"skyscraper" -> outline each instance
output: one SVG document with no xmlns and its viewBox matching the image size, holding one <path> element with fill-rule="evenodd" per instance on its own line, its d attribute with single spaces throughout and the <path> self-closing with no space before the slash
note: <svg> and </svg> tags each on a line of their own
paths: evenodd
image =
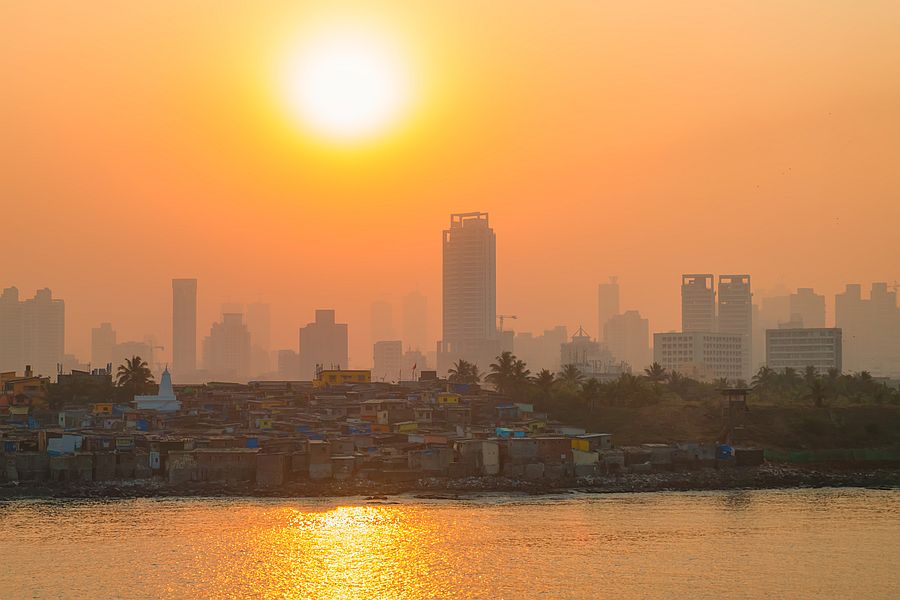
<svg viewBox="0 0 900 600">
<path fill-rule="evenodd" d="M 55 374 L 64 354 L 65 310 L 64 300 L 53 299 L 51 289 L 45 288 L 36 292 L 34 298 L 26 300 L 22 304 L 24 358 L 26 364 L 30 364 L 37 374 L 51 376 Z"/>
<path fill-rule="evenodd" d="M 739 334 L 746 337 L 742 352 L 742 378 L 748 381 L 751 376 L 752 338 L 752 298 L 750 276 L 746 274 L 720 275 L 718 285 L 718 306 L 717 329 L 720 333 Z"/>
<path fill-rule="evenodd" d="M 824 295 L 815 294 L 813 288 L 798 288 L 797 292 L 790 295 L 789 305 L 790 317 L 791 320 L 798 316 L 802 322 L 804 328 L 825 328 L 825 299 Z"/>
<path fill-rule="evenodd" d="M 23 372 L 25 367 L 24 346 L 24 324 L 22 314 L 22 305 L 19 299 L 19 292 L 17 288 L 11 287 L 3 290 L 0 296 L 0 371 L 14 371 Z"/>
<path fill-rule="evenodd" d="M 649 321 L 641 316 L 637 310 L 630 310 L 620 314 L 615 315 L 607 321 L 604 335 L 605 343 L 615 360 L 627 362 L 634 372 L 639 372 L 650 364 Z"/>
<path fill-rule="evenodd" d="M 402 342 L 398 340 L 383 340 L 375 343 L 373 347 L 373 370 L 372 375 L 373 381 L 384 381 L 389 382 L 396 381 L 400 381 L 401 373 L 403 366 L 403 353 Z M 407 377 L 411 377 L 411 373 L 406 373 Z"/>
<path fill-rule="evenodd" d="M 235 377 L 240 380 L 247 378 L 250 374 L 251 336 L 245 324 L 241 313 L 224 313 L 221 321 L 212 325 L 209 336 L 204 339 L 204 367 L 212 377 Z"/>
<path fill-rule="evenodd" d="M 117 336 L 115 331 L 110 323 L 101 323 L 99 327 L 92 328 L 91 343 L 91 364 L 93 368 L 104 368 L 109 364 L 113 362 L 113 350 L 117 342 Z M 118 365 L 113 365 L 114 369 Z"/>
<path fill-rule="evenodd" d="M 272 364 L 270 348 L 271 340 L 271 309 L 269 304 L 258 302 L 254 302 L 247 305 L 246 324 L 251 336 L 251 372 L 254 376 L 269 372 L 272 368 Z"/>
<path fill-rule="evenodd" d="M 716 332 L 716 315 L 714 279 L 712 274 L 683 274 L 682 279 L 681 291 L 682 301 L 682 332 Z"/>
<path fill-rule="evenodd" d="M 496 240 L 494 232 L 490 227 L 487 213 L 475 212 L 471 213 L 451 214 L 450 228 L 443 231 L 443 304 L 442 339 L 438 345 L 438 371 L 445 372 L 454 361 L 462 358 L 474 362 L 484 369 L 499 352 L 499 341 L 496 322 Z"/>
<path fill-rule="evenodd" d="M 299 336 L 300 378 L 304 380 L 311 380 L 315 377 L 317 365 L 327 369 L 348 368 L 348 325 L 335 323 L 335 311 L 331 309 L 320 309 L 315 311 L 315 322 L 308 324 L 300 329 Z"/>
<path fill-rule="evenodd" d="M 896 289 L 889 291 L 886 282 L 872 283 L 869 299 L 862 298 L 862 290 L 860 284 L 847 284 L 845 292 L 835 295 L 835 325 L 843 330 L 843 365 L 846 372 L 867 371 L 877 376 L 900 376 L 900 309 L 897 305 Z"/>
<path fill-rule="evenodd" d="M 178 375 L 183 376 L 196 370 L 197 364 L 197 279 L 172 279 L 173 293 L 173 338 L 172 349 L 173 371 Z"/>
<path fill-rule="evenodd" d="M 598 289 L 598 337 L 601 341 L 605 341 L 605 328 L 608 321 L 613 317 L 619 314 L 620 308 L 620 291 L 617 277 L 610 277 L 609 282 L 599 284 Z"/>
<path fill-rule="evenodd" d="M 404 297 L 402 308 L 402 340 L 408 348 L 423 351 L 429 348 L 427 328 L 427 302 L 425 296 L 415 290 Z"/>
</svg>

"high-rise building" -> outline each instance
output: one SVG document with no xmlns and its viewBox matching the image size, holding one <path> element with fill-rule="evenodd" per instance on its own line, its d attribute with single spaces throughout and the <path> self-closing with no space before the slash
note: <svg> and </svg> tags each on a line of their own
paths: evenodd
<svg viewBox="0 0 900 600">
<path fill-rule="evenodd" d="M 270 304 L 255 302 L 247 305 L 246 324 L 251 336 L 251 373 L 255 376 L 270 372 L 272 367 L 270 349 L 271 329 L 271 309 Z"/>
<path fill-rule="evenodd" d="M 681 291 L 682 305 L 682 332 L 712 332 L 716 330 L 716 311 L 714 281 L 713 274 L 683 274 L 682 279 Z"/>
<path fill-rule="evenodd" d="M 173 295 L 173 318 L 172 369 L 177 375 L 182 376 L 193 373 L 197 367 L 197 279 L 172 279 Z"/>
<path fill-rule="evenodd" d="M 423 351 L 431 347 L 428 342 L 427 321 L 427 302 L 425 296 L 418 292 L 414 291 L 404 296 L 402 307 L 402 338 L 406 347 L 416 350 Z"/>
<path fill-rule="evenodd" d="M 752 298 L 750 276 L 745 273 L 735 275 L 720 275 L 718 283 L 718 304 L 717 331 L 721 333 L 738 334 L 747 337 L 743 346 L 742 367 L 742 379 L 749 381 L 751 374 L 753 324 L 752 319 Z"/>
<path fill-rule="evenodd" d="M 104 368 L 113 362 L 113 350 L 117 342 L 116 332 L 110 323 L 101 323 L 98 327 L 92 328 L 91 343 L 91 363 L 94 368 Z"/>
<path fill-rule="evenodd" d="M 23 308 L 19 298 L 19 292 L 17 288 L 11 287 L 3 290 L 0 296 L 0 372 L 6 372 L 13 371 L 24 372 L 25 367 L 24 344 L 24 323 L 22 313 Z"/>
<path fill-rule="evenodd" d="M 872 283 L 869 299 L 863 299 L 860 284 L 847 284 L 845 292 L 835 295 L 835 325 L 843 330 L 843 367 L 848 372 L 866 371 L 878 376 L 900 376 L 900 310 L 897 306 L 896 289 L 889 291 L 886 283 Z"/>
<path fill-rule="evenodd" d="M 563 325 L 558 325 L 552 329 L 543 331 L 541 335 L 535 336 L 529 332 L 516 332 L 513 344 L 513 350 L 517 357 L 525 362 L 533 374 L 545 368 L 556 373 L 561 367 L 560 358 L 561 360 L 560 350 L 562 345 L 568 342 L 567 328 Z"/>
<path fill-rule="evenodd" d="M 606 323 L 604 337 L 606 345 L 616 361 L 625 362 L 631 367 L 633 371 L 639 372 L 650 364 L 649 325 L 648 319 L 642 318 L 639 311 L 629 310 L 611 317 Z"/>
<path fill-rule="evenodd" d="M 251 336 L 241 313 L 224 313 L 221 322 L 213 323 L 209 335 L 205 338 L 203 343 L 204 367 L 211 377 L 232 377 L 241 380 L 250 376 L 251 358 Z"/>
<path fill-rule="evenodd" d="M 373 344 L 379 341 L 390 340 L 395 337 L 393 323 L 393 310 L 391 304 L 382 300 L 372 303 L 370 310 L 371 340 Z"/>
<path fill-rule="evenodd" d="M 610 277 L 609 283 L 600 283 L 598 287 L 598 330 L 601 341 L 605 341 L 605 331 L 606 325 L 610 319 L 620 313 L 620 291 L 617 277 Z"/>
<path fill-rule="evenodd" d="M 798 288 L 797 292 L 790 295 L 789 306 L 790 320 L 795 320 L 798 316 L 804 327 L 811 328 L 824 328 L 826 319 L 825 296 L 816 294 L 812 288 Z"/>
<path fill-rule="evenodd" d="M 387 382 L 400 381 L 403 364 L 403 346 L 401 341 L 397 340 L 382 340 L 375 343 L 373 347 L 374 359 L 374 366 L 372 374 L 373 381 L 383 381 Z M 407 372 L 407 376 L 412 375 Z"/>
<path fill-rule="evenodd" d="M 809 366 L 814 366 L 819 374 L 825 374 L 831 369 L 842 370 L 842 330 L 838 328 L 805 328 L 791 328 L 770 329 L 766 331 L 766 363 L 769 368 L 778 371 L 783 371 L 788 367 L 800 373 Z"/>
<path fill-rule="evenodd" d="M 26 364 L 30 364 L 34 372 L 40 375 L 51 376 L 56 373 L 64 355 L 65 307 L 63 300 L 53 298 L 51 289 L 45 288 L 37 291 L 32 299 L 25 300 L 22 305 L 24 358 Z"/>
<path fill-rule="evenodd" d="M 289 349 L 283 349 L 278 351 L 277 356 L 277 370 L 279 378 L 286 380 L 298 380 L 300 376 L 299 371 L 300 370 L 299 355 L 296 351 Z"/>
<path fill-rule="evenodd" d="M 299 335 L 300 376 L 302 380 L 311 380 L 315 378 L 317 368 L 330 369 L 348 368 L 348 325 L 335 323 L 335 311 L 331 309 L 320 309 L 315 311 L 315 321 L 301 328 Z"/>
<path fill-rule="evenodd" d="M 486 213 L 474 212 L 451 215 L 450 228 L 443 231 L 443 242 L 442 339 L 438 344 L 438 371 L 445 372 L 455 360 L 462 358 L 474 362 L 484 370 L 500 350 L 496 320 L 496 238 Z"/>
</svg>

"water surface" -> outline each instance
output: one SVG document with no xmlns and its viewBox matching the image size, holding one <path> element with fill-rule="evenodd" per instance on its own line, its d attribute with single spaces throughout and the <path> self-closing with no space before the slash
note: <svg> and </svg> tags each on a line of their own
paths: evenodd
<svg viewBox="0 0 900 600">
<path fill-rule="evenodd" d="M 692 598 L 823 597 L 899 598 L 900 590 L 900 491 L 822 489 L 818 490 L 576 495 L 533 498 L 499 495 L 463 501 L 422 500 L 404 497 L 391 504 L 371 504 L 360 499 L 298 500 L 218 499 L 148 499 L 105 501 L 12 501 L 0 503 L 0 598 L 292 597 L 297 598 Z"/>
</svg>

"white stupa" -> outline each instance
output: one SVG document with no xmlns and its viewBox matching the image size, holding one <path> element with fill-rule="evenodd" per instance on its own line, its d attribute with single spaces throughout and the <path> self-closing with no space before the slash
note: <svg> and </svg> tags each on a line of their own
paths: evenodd
<svg viewBox="0 0 900 600">
<path fill-rule="evenodd" d="M 158 394 L 154 395 L 139 395 L 134 397 L 135 407 L 140 410 L 153 410 L 163 412 L 175 412 L 181 409 L 180 401 L 177 400 L 172 384 L 171 377 L 167 367 L 161 376 L 159 387 Z"/>
</svg>

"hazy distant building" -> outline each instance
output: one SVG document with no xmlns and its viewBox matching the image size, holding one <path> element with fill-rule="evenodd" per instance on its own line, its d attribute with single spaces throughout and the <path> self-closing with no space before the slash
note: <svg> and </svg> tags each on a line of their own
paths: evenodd
<svg viewBox="0 0 900 600">
<path fill-rule="evenodd" d="M 83 362 L 76 356 L 73 354 L 67 353 L 63 355 L 60 365 L 62 373 L 71 373 L 76 371 L 87 372 L 91 371 L 91 365 Z M 59 378 L 59 375 L 57 375 L 57 382 Z"/>
<path fill-rule="evenodd" d="M 752 350 L 752 297 L 750 276 L 746 274 L 737 275 L 720 275 L 718 283 L 718 302 L 717 331 L 721 333 L 739 334 L 746 337 L 743 349 L 742 364 L 742 379 L 749 381 L 752 374 L 751 370 Z"/>
<path fill-rule="evenodd" d="M 251 336 L 241 313 L 224 313 L 221 321 L 212 324 L 209 336 L 205 338 L 203 344 L 204 368 L 212 378 L 235 378 L 242 381 L 250 376 L 251 358 Z"/>
<path fill-rule="evenodd" d="M 758 303 L 754 304 L 752 345 L 751 349 L 753 368 L 754 373 L 766 363 L 765 349 L 766 337 L 766 329 L 777 329 L 781 324 L 790 321 L 790 294 L 780 294 L 761 298 Z"/>
<path fill-rule="evenodd" d="M 746 336 L 741 334 L 710 332 L 667 332 L 669 333 L 654 333 L 653 359 L 670 372 L 675 371 L 694 378 L 708 381 L 725 378 L 734 383 L 740 380 L 745 380 L 744 363 Z"/>
<path fill-rule="evenodd" d="M 296 351 L 289 349 L 283 349 L 278 351 L 277 356 L 277 371 L 279 379 L 286 380 L 300 380 L 300 364 L 299 355 Z"/>
<path fill-rule="evenodd" d="M 104 368 L 109 364 L 113 362 L 113 350 L 117 342 L 116 332 L 110 323 L 101 323 L 98 327 L 92 328 L 91 341 L 91 363 L 94 368 Z"/>
<path fill-rule="evenodd" d="M 11 287 L 3 290 L 0 296 L 0 372 L 7 372 L 11 371 L 24 372 L 25 368 L 24 343 L 24 324 L 22 312 L 23 308 L 19 298 L 19 292 L 17 288 Z"/>
<path fill-rule="evenodd" d="M 825 299 L 824 295 L 816 294 L 812 288 L 798 288 L 797 292 L 790 295 L 789 306 L 790 319 L 794 319 L 797 315 L 803 323 L 803 327 L 812 328 L 825 328 L 826 314 Z"/>
<path fill-rule="evenodd" d="M 847 284 L 845 292 L 835 295 L 835 325 L 843 330 L 843 355 L 844 369 L 849 372 L 866 371 L 878 376 L 900 376 L 900 310 L 897 306 L 896 287 L 890 292 L 886 283 L 872 283 L 869 299 L 863 299 L 860 284 Z"/>
<path fill-rule="evenodd" d="M 780 372 L 789 367 L 800 373 L 809 366 L 814 366 L 819 374 L 826 374 L 831 368 L 842 372 L 842 330 L 838 328 L 782 328 L 766 330 L 766 363 L 769 368 Z"/>
<path fill-rule="evenodd" d="M 516 333 L 513 344 L 513 350 L 517 357 L 525 362 L 533 373 L 537 372 L 542 369 L 546 369 L 556 372 L 561 367 L 560 360 L 560 347 L 568 341 L 567 327 L 559 325 L 550 330 L 546 330 L 538 337 L 529 332 L 520 332 Z"/>
<path fill-rule="evenodd" d="M 617 362 L 626 362 L 635 371 L 641 371 L 651 363 L 649 323 L 648 319 L 642 318 L 639 311 L 631 310 L 613 316 L 606 322 L 604 338 L 607 347 Z"/>
<path fill-rule="evenodd" d="M 315 322 L 311 323 L 300 329 L 299 338 L 300 376 L 302 380 L 311 380 L 315 377 L 317 366 L 326 369 L 348 368 L 348 325 L 335 323 L 335 311 L 330 309 L 326 310 L 319 309 L 315 311 Z"/>
<path fill-rule="evenodd" d="M 714 281 L 713 274 L 683 274 L 682 279 L 681 291 L 682 307 L 682 332 L 712 332 L 716 330 L 716 311 Z"/>
<path fill-rule="evenodd" d="M 137 356 L 147 363 L 152 370 L 153 362 L 153 349 L 152 344 L 146 342 L 130 341 L 117 343 L 111 348 L 109 361 L 112 365 L 112 372 L 115 377 L 118 367 L 125 364 L 126 360 L 130 360 Z M 95 366 L 98 368 L 102 368 L 100 364 Z"/>
<path fill-rule="evenodd" d="M 271 306 L 265 303 L 255 302 L 247 305 L 246 324 L 251 337 L 251 374 L 255 376 L 267 373 L 272 370 L 270 349 L 271 337 Z"/>
<path fill-rule="evenodd" d="M 402 338 L 407 348 L 423 351 L 432 347 L 428 342 L 427 321 L 427 302 L 425 296 L 415 291 L 408 294 L 403 298 L 402 311 Z"/>
<path fill-rule="evenodd" d="M 372 375 L 373 381 L 383 381 L 387 382 L 400 381 L 401 373 L 403 366 L 403 345 L 401 340 L 383 340 L 374 343 L 373 348 L 373 358 L 374 365 Z M 407 376 L 411 375 L 407 372 Z"/>
<path fill-rule="evenodd" d="M 194 372 L 197 367 L 197 279 L 172 279 L 173 295 L 173 318 L 172 351 L 173 371 L 177 374 L 183 376 Z"/>
<path fill-rule="evenodd" d="M 61 365 L 64 352 L 65 328 L 65 306 L 63 300 L 53 298 L 51 289 L 45 288 L 37 291 L 32 299 L 25 300 L 22 305 L 24 362 L 32 366 L 33 371 L 39 375 L 52 375 L 57 373 L 58 365 Z"/>
<path fill-rule="evenodd" d="M 379 341 L 387 340 L 391 340 L 395 338 L 393 323 L 393 310 L 391 304 L 382 300 L 372 303 L 370 310 L 371 340 L 373 344 Z"/>
<path fill-rule="evenodd" d="M 500 348 L 497 332 L 496 291 L 496 240 L 494 232 L 489 224 L 488 213 L 473 213 L 451 214 L 450 228 L 443 231 L 443 304 L 442 340 L 438 344 L 438 370 L 444 374 L 455 360 L 462 358 L 474 362 L 483 370 L 494 360 Z"/>
<path fill-rule="evenodd" d="M 562 369 L 567 365 L 574 365 L 587 378 L 595 378 L 604 382 L 614 379 L 627 370 L 627 366 L 616 360 L 604 344 L 592 339 L 583 328 L 579 328 L 571 338 L 560 346 L 560 364 Z"/>
<path fill-rule="evenodd" d="M 425 354 L 421 351 L 412 349 L 403 353 L 402 364 L 402 368 L 404 380 L 410 379 L 422 372 L 430 369 L 430 364 Z"/>
<path fill-rule="evenodd" d="M 601 341 L 606 341 L 605 336 L 605 329 L 609 320 L 620 313 L 620 290 L 617 277 L 610 277 L 609 283 L 600 283 L 598 289 L 598 336 Z"/>
</svg>

